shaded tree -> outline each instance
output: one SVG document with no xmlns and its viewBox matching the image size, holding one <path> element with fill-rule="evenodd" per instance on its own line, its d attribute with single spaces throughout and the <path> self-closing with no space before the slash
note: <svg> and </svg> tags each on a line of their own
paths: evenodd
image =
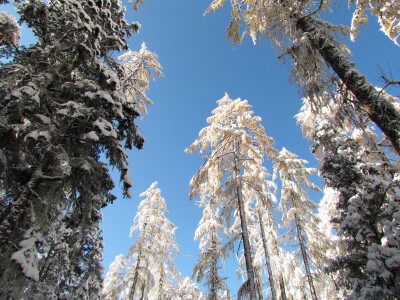
<svg viewBox="0 0 400 300">
<path fill-rule="evenodd" d="M 337 120 L 340 116 L 343 108 L 336 103 L 336 99 L 330 99 L 330 110 L 326 110 L 323 114 L 314 114 L 310 108 L 309 100 L 304 98 L 305 102 L 301 113 L 298 118 L 305 132 L 314 142 L 314 148 L 320 160 L 320 173 L 324 179 L 325 186 L 335 191 L 335 197 L 330 197 L 331 204 L 327 203 L 326 206 L 336 206 L 336 210 L 331 215 L 331 219 L 338 234 L 339 250 L 337 255 L 332 259 L 329 267 L 330 271 L 337 272 L 336 280 L 345 297 L 378 298 L 389 299 L 395 297 L 399 294 L 398 278 L 398 264 L 394 263 L 399 255 L 397 232 L 400 224 L 398 218 L 399 204 L 398 193 L 399 187 L 397 178 L 398 168 L 398 163 L 391 160 L 382 147 L 378 143 L 378 136 L 371 128 L 366 120 L 362 118 L 357 119 L 359 126 L 355 127 L 345 123 L 340 126 Z"/>
<path fill-rule="evenodd" d="M 26 48 L 20 47 L 10 62 L 3 64 L 0 73 L 0 163 L 1 167 L 0 188 L 6 193 L 0 211 L 0 298 L 20 298 L 23 290 L 34 282 L 41 282 L 41 264 L 50 263 L 52 243 L 63 243 L 69 250 L 65 250 L 71 265 L 77 266 L 64 278 L 56 279 L 67 283 L 58 285 L 59 294 L 72 292 L 71 296 L 85 294 L 96 299 L 100 286 L 101 241 L 99 223 L 101 219 L 100 209 L 116 199 L 110 192 L 114 185 L 109 174 L 107 165 L 101 161 L 101 155 L 112 166 L 118 168 L 123 186 L 123 195 L 128 197 L 131 184 L 126 149 L 142 148 L 144 140 L 135 123 L 135 118 L 141 114 L 137 109 L 135 91 L 141 90 L 144 85 L 138 86 L 128 77 L 125 66 L 111 57 L 114 51 L 128 50 L 127 39 L 139 24 L 128 24 L 124 18 L 124 10 L 119 1 L 110 0 L 100 1 L 44 1 L 35 0 L 31 1 L 15 1 L 21 22 L 27 25 L 37 37 L 38 42 Z M 60 237 L 58 242 L 53 241 L 52 232 L 59 225 L 73 232 L 75 236 Z M 60 210 L 65 214 L 65 220 L 58 219 Z"/>
</svg>

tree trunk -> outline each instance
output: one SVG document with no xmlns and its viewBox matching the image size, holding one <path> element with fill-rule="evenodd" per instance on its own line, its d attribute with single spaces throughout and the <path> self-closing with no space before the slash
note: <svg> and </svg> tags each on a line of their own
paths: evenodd
<svg viewBox="0 0 400 300">
<path fill-rule="evenodd" d="M 367 79 L 364 75 L 363 75 L 355 68 L 353 63 L 332 43 L 329 36 L 317 30 L 324 28 L 319 20 L 310 16 L 306 16 L 297 20 L 297 27 L 301 29 L 304 33 L 310 33 L 308 36 L 313 47 L 317 49 L 326 62 L 334 71 L 347 87 L 355 96 L 360 104 L 368 114 L 370 118 L 381 130 L 391 142 L 398 155 L 400 155 L 400 115 L 396 110 L 393 104 L 383 97 Z"/>
<path fill-rule="evenodd" d="M 143 283 L 142 285 L 141 296 L 140 300 L 144 300 L 145 298 L 145 284 Z"/>
<path fill-rule="evenodd" d="M 163 262 L 159 263 L 161 264 L 160 269 L 162 270 L 160 276 L 159 280 L 158 293 L 158 300 L 162 300 L 164 296 L 163 293 L 163 289 L 164 277 L 165 275 Z"/>
<path fill-rule="evenodd" d="M 132 285 L 131 288 L 129 296 L 129 300 L 133 300 L 134 298 L 135 291 L 138 278 L 139 274 L 138 273 L 139 266 L 141 259 L 141 246 L 139 250 L 138 258 L 135 270 L 135 272 Z"/>
<path fill-rule="evenodd" d="M 243 244 L 244 248 L 244 252 L 246 265 L 247 275 L 249 281 L 250 293 L 250 299 L 257 299 L 257 292 L 255 282 L 255 273 L 252 262 L 251 248 L 250 244 L 248 231 L 247 226 L 247 222 L 245 213 L 245 209 L 243 200 L 242 189 L 241 183 L 240 182 L 236 188 L 238 203 L 239 212 L 241 224 Z M 237 157 L 235 157 L 235 171 L 236 179 L 239 175 L 239 170 L 237 162 Z"/>
<path fill-rule="evenodd" d="M 281 294 L 279 299 L 283 300 L 287 300 L 287 298 L 285 289 L 285 285 L 282 274 L 283 273 L 279 272 L 279 285 Z M 277 241 L 274 237 L 272 245 L 273 249 L 273 254 L 279 257 L 280 255 L 280 254 Z M 268 210 L 266 211 L 269 216 L 269 219 L 272 220 L 272 213 Z M 271 226 L 273 226 L 273 224 L 268 224 Z"/>
<path fill-rule="evenodd" d="M 215 254 L 216 247 L 215 245 L 214 236 L 214 232 L 212 235 L 213 240 L 212 243 L 213 247 L 212 260 L 212 271 L 211 269 L 212 275 L 212 282 L 211 291 L 210 300 L 217 300 L 217 288 L 218 284 L 217 273 L 217 258 Z"/>
<path fill-rule="evenodd" d="M 310 288 L 311 295 L 313 300 L 317 300 L 317 298 L 313 281 L 311 274 L 310 267 L 308 261 L 308 255 L 307 255 L 305 242 L 303 239 L 302 233 L 302 229 L 298 221 L 298 217 L 296 212 L 294 215 L 295 216 L 296 228 L 299 242 L 301 249 L 302 256 L 306 272 L 306 274 Z"/>
<path fill-rule="evenodd" d="M 241 223 L 242 235 L 244 250 L 245 260 L 246 264 L 247 276 L 249 281 L 250 289 L 250 296 L 252 300 L 257 298 L 256 293 L 255 278 L 255 274 L 254 269 L 252 263 L 252 259 L 251 250 L 248 232 L 244 205 L 242 195 L 241 186 L 237 186 L 237 192 L 239 211 Z"/>
<path fill-rule="evenodd" d="M 258 210 L 258 214 L 261 232 L 264 250 L 267 268 L 268 274 L 269 284 L 270 282 L 272 300 L 276 300 L 277 298 L 276 296 L 275 279 L 272 273 L 272 267 L 270 258 L 267 246 L 267 243 L 264 229 L 263 222 L 262 223 L 263 218 L 262 214 L 260 210 Z"/>
</svg>

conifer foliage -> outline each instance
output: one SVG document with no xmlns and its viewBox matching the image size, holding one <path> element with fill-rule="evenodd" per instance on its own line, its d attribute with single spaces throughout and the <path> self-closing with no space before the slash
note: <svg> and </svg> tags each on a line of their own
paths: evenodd
<svg viewBox="0 0 400 300">
<path fill-rule="evenodd" d="M 325 186 L 330 189 L 333 196 L 327 198 L 331 203 L 325 203 L 325 207 L 332 207 L 328 212 L 331 218 L 332 228 L 336 229 L 338 236 L 338 253 L 332 257 L 329 269 L 334 275 L 337 271 L 336 280 L 344 297 L 370 299 L 390 299 L 399 295 L 399 267 L 398 260 L 400 256 L 398 234 L 400 226 L 399 219 L 399 186 L 398 179 L 399 167 L 397 161 L 392 161 L 379 144 L 379 136 L 372 129 L 365 116 L 358 119 L 358 126 L 354 127 L 348 122 L 340 122 L 343 110 L 347 110 L 346 106 L 338 103 L 339 93 L 336 98 L 328 99 L 329 107 L 318 114 L 312 111 L 309 100 L 305 98 L 302 110 L 297 117 L 305 135 L 314 141 L 314 150 L 320 160 L 320 174 L 324 178 Z M 347 105 L 352 105 L 350 101 Z"/>
<path fill-rule="evenodd" d="M 246 294 L 252 299 L 257 299 L 261 297 L 260 285 L 261 281 L 256 273 L 255 267 L 251 233 L 249 229 L 250 216 L 254 207 L 252 200 L 245 195 L 247 189 L 253 189 L 252 184 L 264 181 L 266 174 L 262 166 L 264 155 L 275 156 L 276 150 L 271 146 L 274 142 L 272 138 L 268 137 L 260 123 L 261 119 L 253 114 L 247 101 L 239 99 L 233 100 L 226 94 L 221 100 L 217 101 L 218 107 L 212 111 L 213 115 L 206 120 L 210 125 L 201 130 L 198 139 L 185 151 L 191 153 L 200 148 L 200 155 L 204 155 L 205 162 L 193 177 L 190 184 L 190 197 L 196 196 L 203 191 L 212 191 L 209 195 L 213 202 L 221 206 L 224 212 L 225 222 L 230 225 L 231 213 L 235 216 L 232 233 L 243 240 L 244 252 L 244 258 L 247 276 L 247 280 L 241 289 L 242 295 Z M 268 185 L 262 184 L 258 186 L 260 192 L 268 195 Z M 207 218 L 203 218 L 199 228 L 206 225 Z M 218 229 L 215 222 L 208 222 L 208 225 Z M 205 208 L 203 215 L 208 212 Z M 214 209 L 214 214 L 218 212 Z"/>
<path fill-rule="evenodd" d="M 322 94 L 332 92 L 338 83 L 344 86 L 343 95 L 350 93 L 354 95 L 354 100 L 367 114 L 371 121 L 375 123 L 389 139 L 398 155 L 400 155 L 400 114 L 386 96 L 381 93 L 370 83 L 366 77 L 357 70 L 349 59 L 350 52 L 343 42 L 335 36 L 339 33 L 347 36 L 349 32 L 348 28 L 342 25 L 334 25 L 321 18 L 321 13 L 330 8 L 329 1 L 315 1 L 307 0 L 303 1 L 291 0 L 278 1 L 270 0 L 263 1 L 251 0 L 245 0 L 241 1 L 231 0 L 232 14 L 232 19 L 227 29 L 228 35 L 234 45 L 249 35 L 256 44 L 260 36 L 271 40 L 280 52 L 279 57 L 283 58 L 288 57 L 293 63 L 292 77 L 301 88 L 303 93 L 313 101 L 316 109 L 320 109 L 326 104 L 317 101 Z M 356 33 L 358 25 L 365 24 L 366 13 L 370 4 L 372 14 L 378 16 L 384 31 L 392 40 L 396 41 L 399 33 L 399 1 L 394 1 L 360 1 L 356 1 L 356 10 L 353 20 L 352 33 Z M 206 13 L 212 12 L 224 5 L 225 0 L 213 0 Z M 348 4 L 353 4 L 354 0 L 350 0 Z M 244 28 L 242 35 L 239 31 Z"/>
<path fill-rule="evenodd" d="M 127 297 L 127 299 L 167 299 L 167 296 L 173 299 L 180 293 L 191 293 L 197 291 L 189 282 L 184 280 L 174 264 L 174 256 L 179 253 L 177 244 L 175 241 L 175 231 L 177 228 L 166 218 L 165 214 L 168 214 L 165 201 L 161 196 L 161 191 L 157 186 L 157 182 L 154 182 L 148 189 L 139 196 L 146 198 L 140 202 L 137 213 L 134 219 L 134 223 L 131 229 L 131 237 L 134 232 L 138 232 L 135 242 L 130 248 L 128 253 L 123 260 L 121 255 L 116 257 L 110 268 L 105 280 L 105 286 L 103 292 L 104 299 L 113 299 L 121 297 Z M 178 285 L 174 286 L 175 281 Z"/>
<path fill-rule="evenodd" d="M 16 25 L 9 17 L 4 24 L 5 15 L 1 15 L 2 26 L 8 26 L 7 35 L 2 35 L 2 50 L 14 48 L 12 61 L 3 64 L 0 73 L 0 179 L 1 189 L 4 193 L 0 209 L 0 298 L 20 298 L 28 286 L 31 291 L 43 292 L 41 283 L 46 282 L 51 290 L 44 296 L 36 296 L 50 299 L 55 295 L 66 293 L 71 297 L 96 299 L 101 289 L 101 271 L 102 244 L 99 224 L 101 220 L 100 209 L 116 199 L 110 192 L 114 186 L 105 163 L 99 160 L 102 152 L 109 165 L 119 169 L 124 196 L 130 196 L 129 189 L 132 185 L 128 169 L 128 158 L 123 148 L 142 148 L 144 140 L 135 123 L 135 118 L 146 112 L 142 104 L 148 84 L 148 79 L 154 67 L 156 75 L 162 75 L 155 56 L 143 48 L 139 54 L 128 53 L 123 58 L 125 62 L 121 64 L 111 56 L 112 52 L 128 50 L 127 39 L 139 27 L 137 23 L 129 24 L 124 20 L 124 9 L 118 0 L 86 1 L 64 0 L 47 1 L 33 0 L 29 1 L 14 1 L 22 22 L 36 34 L 38 42 L 26 48 L 21 47 L 16 50 L 18 34 Z M 35 293 L 24 297 L 36 298 Z"/>
</svg>

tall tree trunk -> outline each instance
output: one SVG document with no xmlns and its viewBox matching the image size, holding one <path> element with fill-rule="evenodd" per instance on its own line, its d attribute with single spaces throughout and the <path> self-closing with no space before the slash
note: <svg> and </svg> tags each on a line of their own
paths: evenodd
<svg viewBox="0 0 400 300">
<path fill-rule="evenodd" d="M 249 283 L 250 293 L 250 298 L 253 300 L 257 299 L 257 292 L 255 282 L 255 273 L 252 262 L 252 257 L 248 231 L 247 226 L 247 222 L 242 192 L 242 186 L 241 181 L 236 188 L 238 203 L 239 212 L 241 224 L 243 244 L 244 248 L 244 253 L 246 265 L 247 275 Z M 235 154 L 235 173 L 237 179 L 239 176 L 239 169 L 237 161 L 237 157 Z M 238 147 L 239 150 L 239 144 Z"/>
<path fill-rule="evenodd" d="M 141 260 L 141 255 L 142 247 L 140 247 L 138 257 L 137 264 L 136 264 L 134 276 L 132 285 L 130 290 L 129 299 L 129 300 L 133 300 L 134 298 L 136 287 L 137 282 L 139 274 L 139 268 Z"/>
<path fill-rule="evenodd" d="M 143 282 L 141 292 L 141 296 L 140 300 L 144 300 L 145 298 L 145 285 Z"/>
<path fill-rule="evenodd" d="M 252 300 L 257 298 L 256 294 L 255 275 L 254 269 L 252 263 L 251 247 L 250 244 L 246 218 L 244 205 L 242 195 L 242 186 L 237 186 L 237 192 L 239 211 L 241 223 L 242 235 L 244 249 L 244 253 L 246 265 L 247 275 L 249 281 L 250 291 L 250 296 Z"/>
<path fill-rule="evenodd" d="M 312 278 L 309 264 L 308 259 L 305 242 L 302 235 L 302 229 L 299 223 L 297 213 L 294 214 L 295 217 L 296 227 L 299 242 L 301 249 L 302 256 L 306 272 L 306 274 L 310 288 L 311 295 L 313 300 L 317 300 L 313 279 Z"/>
<path fill-rule="evenodd" d="M 281 294 L 279 299 L 283 300 L 287 300 L 286 292 L 285 289 L 285 285 L 283 277 L 281 272 L 279 272 L 279 285 Z M 273 237 L 272 244 L 273 254 L 277 256 L 280 256 L 280 253 L 277 240 L 274 238 Z M 268 215 L 268 217 L 271 221 L 272 219 L 272 213 L 268 210 L 266 212 Z M 269 226 L 273 226 L 273 224 L 268 224 Z"/>
<path fill-rule="evenodd" d="M 162 300 L 164 296 L 163 293 L 163 287 L 164 279 L 165 275 L 163 262 L 159 263 L 161 264 L 161 272 L 159 280 L 158 295 L 158 300 Z"/>
<path fill-rule="evenodd" d="M 367 78 L 354 67 L 354 63 L 349 60 L 331 41 L 331 37 L 317 30 L 324 28 L 320 20 L 310 16 L 305 16 L 297 20 L 297 27 L 305 33 L 309 33 L 308 37 L 313 47 L 317 49 L 326 62 L 334 71 L 347 87 L 355 96 L 360 104 L 368 114 L 370 118 L 381 130 L 391 142 L 398 155 L 400 155 L 400 115 L 396 110 L 393 104 L 383 97 L 367 79 Z"/>
<path fill-rule="evenodd" d="M 270 282 L 272 300 L 276 300 L 277 299 L 276 294 L 275 280 L 274 276 L 272 272 L 272 266 L 268 249 L 267 244 L 265 232 L 262 220 L 264 219 L 260 210 L 258 210 L 258 214 L 261 232 L 264 250 L 267 268 L 268 274 L 269 284 Z"/>
<path fill-rule="evenodd" d="M 211 291 L 210 300 L 217 300 L 217 288 L 218 284 L 217 273 L 217 257 L 215 253 L 216 249 L 216 247 L 214 237 L 214 232 L 212 235 L 213 240 L 212 243 L 213 247 L 212 258 L 212 271 L 211 269 L 212 275 L 212 280 Z"/>
</svg>

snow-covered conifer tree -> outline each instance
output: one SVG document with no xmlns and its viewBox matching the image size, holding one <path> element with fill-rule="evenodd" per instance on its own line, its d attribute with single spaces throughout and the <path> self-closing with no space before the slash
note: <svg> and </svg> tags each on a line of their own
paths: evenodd
<svg viewBox="0 0 400 300">
<path fill-rule="evenodd" d="M 72 268 L 69 277 L 56 279 L 69 284 L 59 284 L 58 289 L 70 286 L 72 290 L 83 291 L 94 300 L 97 296 L 88 291 L 100 290 L 100 281 L 94 284 L 92 280 L 100 280 L 101 241 L 99 223 L 101 219 L 100 208 L 116 199 L 111 193 L 113 186 L 106 164 L 99 160 L 102 152 L 109 165 L 116 167 L 120 172 L 124 196 L 129 196 L 130 179 L 127 155 L 123 148 L 142 147 L 144 139 L 138 131 L 135 120 L 141 113 L 138 104 L 146 87 L 143 77 L 133 80 L 137 74 L 127 72 L 127 68 L 134 69 L 130 63 L 141 61 L 136 58 L 121 64 L 112 57 L 112 52 L 128 50 L 127 39 L 139 24 L 128 24 L 124 18 L 124 9 L 118 0 L 90 1 L 64 1 L 15 1 L 22 22 L 36 34 L 38 42 L 26 48 L 20 47 L 10 62 L 3 64 L 0 73 L 0 187 L 5 193 L 5 202 L 0 211 L 0 298 L 20 298 L 23 290 L 34 282 L 42 281 L 39 270 L 53 241 L 51 230 L 57 226 L 59 209 L 63 209 L 70 218 L 65 226 L 68 230 L 72 230 L 76 236 L 66 238 L 63 245 L 69 247 L 68 253 L 70 261 L 78 268 Z M 159 75 L 159 66 L 153 64 L 155 56 L 148 56 L 143 58 L 151 61 L 141 69 L 150 70 L 154 65 Z M 140 95 L 129 91 L 142 91 Z"/>
<path fill-rule="evenodd" d="M 233 100 L 226 94 L 221 100 L 217 101 L 218 107 L 212 111 L 213 115 L 206 120 L 210 125 L 201 130 L 198 139 L 185 151 L 191 153 L 200 147 L 200 155 L 207 153 L 204 164 L 193 177 L 190 184 L 191 189 L 190 198 L 199 195 L 204 183 L 210 183 L 223 201 L 223 211 L 229 212 L 224 215 L 229 225 L 230 212 L 235 211 L 235 223 L 239 224 L 240 234 L 243 241 L 247 280 L 241 290 L 247 291 L 251 299 L 259 299 L 256 287 L 256 276 L 253 264 L 253 254 L 248 227 L 248 217 L 246 211 L 248 205 L 243 193 L 244 186 L 248 184 L 247 179 L 251 183 L 252 177 L 259 177 L 257 166 L 261 165 L 265 154 L 272 156 L 276 154 L 276 150 L 270 146 L 275 142 L 265 134 L 265 129 L 260 125 L 261 119 L 254 116 L 247 101 L 239 99 Z M 248 174 L 244 175 L 244 170 L 248 170 Z"/>
<path fill-rule="evenodd" d="M 109 265 L 109 271 L 106 275 L 104 282 L 104 287 L 102 293 L 104 299 L 117 299 L 124 292 L 122 291 L 125 274 L 125 270 L 126 266 L 123 258 L 123 254 L 119 254 L 121 255 L 116 256 L 114 262 Z"/>
<path fill-rule="evenodd" d="M 399 242 L 397 233 L 399 228 L 399 184 L 397 178 L 399 171 L 398 162 L 392 162 L 377 141 L 378 137 L 371 129 L 370 125 L 362 120 L 358 120 L 361 126 L 353 127 L 349 126 L 345 127 L 340 125 L 337 114 L 347 107 L 345 105 L 332 103 L 332 110 L 327 111 L 323 114 L 312 114 L 308 109 L 309 105 L 308 99 L 304 99 L 305 104 L 298 118 L 308 136 L 314 141 L 314 148 L 320 159 L 320 173 L 323 177 L 325 186 L 335 191 L 335 197 L 330 197 L 332 202 L 324 205 L 330 207 L 336 204 L 336 213 L 331 214 L 333 224 L 338 234 L 339 248 L 330 265 L 330 271 L 337 271 L 336 280 L 344 297 L 362 298 L 366 299 L 379 298 L 384 299 L 394 297 L 399 294 L 398 278 L 399 266 L 396 262 L 399 256 Z"/>
<path fill-rule="evenodd" d="M 329 277 L 323 276 L 323 272 L 328 263 L 326 255 L 327 250 L 330 249 L 329 240 L 319 228 L 320 221 L 318 217 L 314 212 L 318 205 L 307 197 L 307 188 L 311 189 L 315 191 L 321 191 L 318 187 L 309 181 L 308 177 L 314 173 L 316 169 L 304 167 L 307 161 L 298 158 L 298 156 L 283 148 L 276 159 L 274 167 L 274 176 L 279 176 L 282 183 L 281 197 L 278 209 L 282 212 L 282 221 L 284 226 L 288 231 L 285 235 L 286 241 L 300 246 L 301 261 L 304 267 L 307 278 L 309 294 L 312 299 L 319 299 L 317 285 L 329 285 L 329 282 L 323 282 L 324 279 L 329 280 Z"/>
<path fill-rule="evenodd" d="M 200 245 L 199 247 L 201 251 L 198 261 L 194 267 L 193 275 L 199 283 L 205 276 L 205 285 L 207 286 L 209 293 L 208 297 L 212 300 L 218 300 L 218 294 L 224 293 L 227 289 L 227 287 L 224 282 L 224 278 L 219 277 L 218 271 L 221 267 L 221 261 L 224 261 L 227 255 L 226 249 L 223 245 L 221 235 L 229 240 L 231 236 L 225 225 L 224 220 L 220 213 L 224 201 L 215 193 L 213 193 L 213 186 L 209 183 L 203 183 L 201 190 L 200 200 L 198 203 L 199 207 L 203 208 L 203 216 L 195 233 L 195 240 L 200 239 Z"/>
<path fill-rule="evenodd" d="M 400 32 L 400 2 L 397 0 L 391 0 L 375 1 L 371 0 L 365 1 L 361 1 L 349 0 L 349 6 L 355 4 L 356 8 L 353 14 L 351 25 L 351 37 L 353 41 L 360 33 L 358 28 L 360 25 L 367 26 L 368 16 L 367 12 L 369 12 L 377 17 L 382 30 L 396 45 L 400 46 L 400 40 L 399 42 Z"/>
<path fill-rule="evenodd" d="M 144 298 L 148 297 L 151 299 L 166 299 L 166 295 L 172 286 L 172 280 L 179 281 L 180 275 L 174 263 L 175 254 L 179 254 L 177 243 L 175 241 L 175 233 L 176 227 L 166 218 L 165 214 L 168 214 L 164 198 L 161 197 L 161 192 L 157 185 L 156 181 L 139 197 L 147 197 L 140 202 L 137 213 L 134 219 L 134 223 L 131 229 L 131 237 L 134 232 L 138 232 L 135 242 L 130 248 L 123 262 L 121 256 L 117 256 L 110 271 L 105 280 L 106 285 L 102 292 L 105 299 L 112 299 L 117 295 L 120 297 L 125 296 L 129 299 Z"/>
</svg>

